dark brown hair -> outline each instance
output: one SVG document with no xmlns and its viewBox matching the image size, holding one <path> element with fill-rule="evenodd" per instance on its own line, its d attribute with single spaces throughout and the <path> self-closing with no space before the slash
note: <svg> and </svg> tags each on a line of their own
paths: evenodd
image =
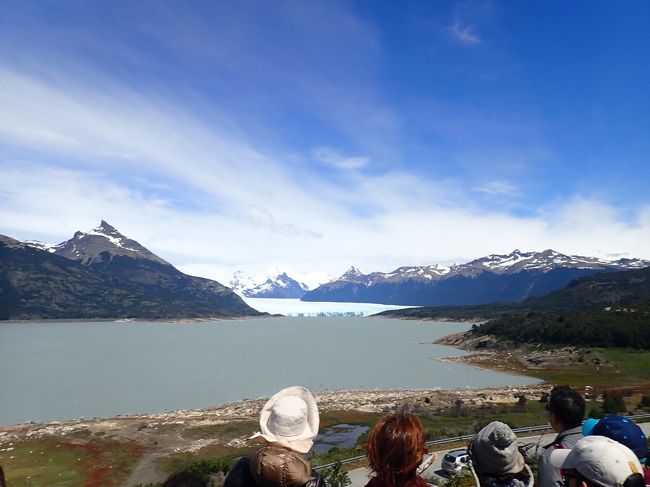
<svg viewBox="0 0 650 487">
<path fill-rule="evenodd" d="M 426 451 L 424 444 L 424 432 L 420 421 L 415 417 L 407 413 L 394 413 L 383 417 L 372 429 L 369 434 L 366 445 L 366 452 L 372 470 L 380 482 L 387 487 L 401 487 L 413 483 L 420 486 L 426 486 L 426 482 L 416 475 L 416 471 L 421 462 Z"/>
</svg>

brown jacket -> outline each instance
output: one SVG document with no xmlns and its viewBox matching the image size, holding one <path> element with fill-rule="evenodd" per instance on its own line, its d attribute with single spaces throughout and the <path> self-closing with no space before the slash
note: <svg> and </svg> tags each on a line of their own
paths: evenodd
<svg viewBox="0 0 650 487">
<path fill-rule="evenodd" d="M 250 457 L 242 457 L 229 473 L 225 480 L 224 487 L 325 487 L 325 484 L 319 474 L 313 471 L 308 461 L 300 454 L 285 448 L 271 445 L 258 450 Z"/>
</svg>

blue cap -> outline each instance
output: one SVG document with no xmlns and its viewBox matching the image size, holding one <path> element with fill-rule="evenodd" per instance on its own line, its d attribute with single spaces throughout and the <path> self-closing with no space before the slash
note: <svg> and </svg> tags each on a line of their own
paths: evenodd
<svg viewBox="0 0 650 487">
<path fill-rule="evenodd" d="M 592 432 L 592 431 L 595 426 L 599 421 L 598 419 L 592 418 L 588 418 L 583 421 L 582 428 L 582 432 L 583 436 L 587 436 L 593 433 Z"/>
<path fill-rule="evenodd" d="M 608 414 L 601 419 L 593 428 L 590 434 L 604 436 L 614 440 L 626 446 L 636 454 L 641 459 L 645 459 L 648 454 L 648 445 L 646 437 L 640 427 L 631 420 L 618 415 Z"/>
</svg>

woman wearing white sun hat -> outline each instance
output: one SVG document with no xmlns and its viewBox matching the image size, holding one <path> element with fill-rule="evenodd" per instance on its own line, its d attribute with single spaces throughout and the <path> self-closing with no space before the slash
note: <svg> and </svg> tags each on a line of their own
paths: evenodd
<svg viewBox="0 0 650 487">
<path fill-rule="evenodd" d="M 326 487 L 319 474 L 312 470 L 310 465 L 304 456 L 311 448 L 319 427 L 319 414 L 316 402 L 312 394 L 305 387 L 295 386 L 281 390 L 269 399 L 262 409 L 260 416 L 260 430 L 249 439 L 261 437 L 269 443 L 249 457 L 242 457 L 229 473 L 223 487 Z"/>
</svg>

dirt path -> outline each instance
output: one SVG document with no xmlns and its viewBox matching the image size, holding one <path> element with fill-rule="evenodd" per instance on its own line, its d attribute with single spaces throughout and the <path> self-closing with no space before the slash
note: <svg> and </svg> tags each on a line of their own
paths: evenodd
<svg viewBox="0 0 650 487">
<path fill-rule="evenodd" d="M 159 482 L 166 475 L 157 468 L 157 461 L 167 455 L 167 452 L 155 452 L 142 457 L 138 464 L 135 466 L 126 482 L 124 483 L 125 487 L 133 487 L 141 484 L 145 485 L 149 483 Z"/>
</svg>

